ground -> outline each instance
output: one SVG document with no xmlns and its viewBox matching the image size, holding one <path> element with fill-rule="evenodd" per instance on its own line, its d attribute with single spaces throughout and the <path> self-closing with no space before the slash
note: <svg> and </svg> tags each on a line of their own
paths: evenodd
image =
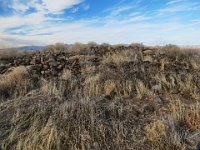
<svg viewBox="0 0 200 150">
<path fill-rule="evenodd" d="M 161 150 L 165 149 L 174 150 L 193 150 L 199 148 L 200 136 L 200 55 L 197 51 L 191 50 L 181 49 L 173 45 L 169 45 L 162 47 L 146 47 L 141 44 L 111 46 L 107 44 L 99 45 L 93 43 L 88 45 L 83 45 L 79 44 L 69 48 L 64 45 L 59 44 L 48 47 L 43 51 L 27 53 L 12 53 L 12 55 L 1 55 L 0 61 L 0 149 L 7 150 L 13 149 L 20 150 L 97 150 L 109 149 L 118 150 L 144 150 L 148 149 L 152 150 L 156 149 Z"/>
</svg>

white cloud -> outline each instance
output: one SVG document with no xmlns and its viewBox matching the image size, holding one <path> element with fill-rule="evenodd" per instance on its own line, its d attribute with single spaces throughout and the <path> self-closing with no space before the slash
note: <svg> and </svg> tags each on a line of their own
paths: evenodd
<svg viewBox="0 0 200 150">
<path fill-rule="evenodd" d="M 12 8 L 18 11 L 24 12 L 30 8 L 35 8 L 39 11 L 46 11 L 46 13 L 59 14 L 61 14 L 65 8 L 66 9 L 67 9 L 72 7 L 83 2 L 85 0 L 40 0 L 31 0 L 25 3 L 21 0 L 13 0 L 13 3 Z"/>
<path fill-rule="evenodd" d="M 42 0 L 42 3 L 45 8 L 52 13 L 57 13 L 61 12 L 65 9 L 70 8 L 75 5 L 79 4 L 83 1 L 81 0 Z"/>
<path fill-rule="evenodd" d="M 199 4 L 193 3 L 189 3 L 191 4 L 183 4 L 174 6 L 172 5 L 171 7 L 171 5 L 167 7 L 163 8 L 159 10 L 158 9 L 159 14 L 173 13 L 187 11 L 199 10 L 200 8 L 200 4 L 198 3 Z"/>
<path fill-rule="evenodd" d="M 106 10 L 110 12 L 110 16 L 111 15 L 115 16 L 121 13 L 129 10 L 133 8 L 132 6 L 125 6 L 121 7 L 114 7 L 110 9 Z"/>
<path fill-rule="evenodd" d="M 30 8 L 32 7 L 33 8 L 39 7 L 37 8 L 41 7 L 39 3 L 39 0 L 31 0 L 27 2 L 28 1 L 17 0 L 13 0 L 11 8 L 15 9 L 17 11 L 25 12 L 26 11 Z"/>
<path fill-rule="evenodd" d="M 178 3 L 188 1 L 186 0 L 172 0 L 168 2 L 167 1 L 167 5 L 170 5 Z"/>
<path fill-rule="evenodd" d="M 77 7 L 76 7 L 72 9 L 72 13 L 74 13 L 78 12 L 79 8 Z"/>
<path fill-rule="evenodd" d="M 143 21 L 151 19 L 151 17 L 139 16 L 135 16 L 129 19 L 124 20 L 126 21 L 122 21 L 123 23 L 127 23 L 136 22 Z"/>
<path fill-rule="evenodd" d="M 36 39 L 29 37 L 30 38 L 25 37 L 12 35 L 13 36 L 7 35 L 0 35 L 0 42 L 1 46 L 0 47 L 1 49 L 4 48 L 16 47 L 21 46 L 39 45 L 43 45 L 46 43 L 42 42 L 41 42 Z"/>
<path fill-rule="evenodd" d="M 141 12 L 133 12 L 128 15 L 128 16 L 132 17 L 135 16 L 139 16 L 137 15 L 141 14 Z"/>
<path fill-rule="evenodd" d="M 182 24 L 178 22 L 172 22 L 158 23 L 158 24 L 147 22 L 129 23 L 121 25 L 113 24 L 109 24 L 105 26 L 93 26 L 98 20 L 88 20 L 83 21 L 78 21 L 71 23 L 67 23 L 55 25 L 49 24 L 51 25 L 44 25 L 44 24 L 37 28 L 35 26 L 28 29 L 32 32 L 25 36 L 19 35 L 5 35 L 0 37 L 0 43 L 2 43 L 2 38 L 5 44 L 7 41 L 7 45 L 11 46 L 34 45 L 40 45 L 51 44 L 59 42 L 68 43 L 81 42 L 86 43 L 90 41 L 95 41 L 99 43 L 108 42 L 112 44 L 122 43 L 143 42 L 145 44 L 152 45 L 172 43 L 183 45 L 196 44 L 200 43 L 200 38 L 198 41 L 198 38 L 200 31 L 198 31 L 194 28 L 193 24 Z M 36 34 L 44 34 L 51 32 L 54 34 L 50 35 L 45 35 L 41 36 Z M 194 37 L 196 39 L 194 42 Z"/>
<path fill-rule="evenodd" d="M 40 11 L 39 12 L 35 12 L 22 17 L 23 16 L 17 15 L 9 17 L 0 17 L 0 22 L 3 22 L 0 24 L 0 28 L 2 29 L 11 28 L 22 26 L 28 26 L 39 25 L 47 21 L 51 21 L 62 20 L 62 18 L 57 18 L 49 17 L 45 16 L 46 12 Z"/>
</svg>

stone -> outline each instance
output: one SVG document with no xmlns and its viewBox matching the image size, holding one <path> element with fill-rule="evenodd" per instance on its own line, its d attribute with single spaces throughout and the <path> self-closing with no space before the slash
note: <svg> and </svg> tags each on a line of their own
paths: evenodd
<svg viewBox="0 0 200 150">
<path fill-rule="evenodd" d="M 153 57 L 149 55 L 145 56 L 144 55 L 143 61 L 146 62 L 153 62 Z"/>
<path fill-rule="evenodd" d="M 63 65 L 58 65 L 57 69 L 61 70 L 63 67 Z"/>
<path fill-rule="evenodd" d="M 43 65 L 43 69 L 46 70 L 49 68 L 48 65 Z"/>
<path fill-rule="evenodd" d="M 48 59 L 48 62 L 55 62 L 56 61 L 54 57 L 52 57 Z"/>
<path fill-rule="evenodd" d="M 59 63 L 55 61 L 54 62 L 50 62 L 49 65 L 55 67 L 59 65 Z"/>
<path fill-rule="evenodd" d="M 30 63 L 31 65 L 35 65 L 37 63 L 33 60 L 31 60 Z"/>
<path fill-rule="evenodd" d="M 48 70 L 44 72 L 46 73 L 44 74 L 49 75 L 50 74 L 50 70 Z"/>
<path fill-rule="evenodd" d="M 162 87 L 159 83 L 158 85 L 151 86 L 153 87 L 151 89 L 155 91 L 159 91 L 163 88 Z"/>
<path fill-rule="evenodd" d="M 8 68 L 9 67 L 4 66 L 0 66 L 0 74 L 2 74 L 6 72 Z"/>
<path fill-rule="evenodd" d="M 158 103 L 162 103 L 162 99 L 158 96 L 155 97 L 155 102 Z"/>
<path fill-rule="evenodd" d="M 143 55 L 151 55 L 155 53 L 151 50 L 145 50 L 141 53 L 143 53 Z"/>
<path fill-rule="evenodd" d="M 145 113 L 149 113 L 147 114 L 155 112 L 156 109 L 155 106 L 151 105 L 146 105 L 145 107 L 144 105 L 143 112 Z"/>
</svg>

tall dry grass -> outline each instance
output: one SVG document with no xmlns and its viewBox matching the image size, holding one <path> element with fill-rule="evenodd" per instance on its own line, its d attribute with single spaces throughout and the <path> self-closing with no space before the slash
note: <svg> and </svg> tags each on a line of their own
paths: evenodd
<svg viewBox="0 0 200 150">
<path fill-rule="evenodd" d="M 175 150 L 179 149 L 188 150 L 196 149 L 200 138 L 200 110 L 199 106 L 200 98 L 200 78 L 199 69 L 200 63 L 197 54 L 182 52 L 178 47 L 168 46 L 154 52 L 155 54 L 149 56 L 154 60 L 146 62 L 143 58 L 143 53 L 132 48 L 123 51 L 106 53 L 100 59 L 100 64 L 87 63 L 88 59 L 94 55 L 82 54 L 79 58 L 83 60 L 81 68 L 81 77 L 77 78 L 70 69 L 63 70 L 62 75 L 56 79 L 33 78 L 26 67 L 18 67 L 12 69 L 0 78 L 0 145 L 2 149 L 31 150 L 59 150 L 114 149 L 134 149 L 138 150 L 149 149 L 168 149 Z M 58 49 L 55 45 L 54 49 Z"/>
</svg>

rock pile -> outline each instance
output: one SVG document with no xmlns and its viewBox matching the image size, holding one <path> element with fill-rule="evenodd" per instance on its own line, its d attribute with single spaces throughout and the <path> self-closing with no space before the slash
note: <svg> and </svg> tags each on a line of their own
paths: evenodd
<svg viewBox="0 0 200 150">
<path fill-rule="evenodd" d="M 82 75 L 81 74 L 81 66 L 85 65 L 86 64 L 91 64 L 96 66 L 100 64 L 101 58 L 107 53 L 114 53 L 114 52 L 126 49 L 128 48 L 124 46 L 110 47 L 112 46 L 101 46 L 95 45 L 97 46 L 92 46 L 85 49 L 79 52 L 68 52 L 67 50 L 63 51 L 54 51 L 50 50 L 40 51 L 30 55 L 7 59 L 5 65 L 1 65 L 0 68 L 0 74 L 4 74 L 9 68 L 19 66 L 29 66 L 31 71 L 31 74 L 46 77 L 57 77 L 61 75 L 63 70 L 64 69 L 68 69 L 76 76 Z"/>
<path fill-rule="evenodd" d="M 21 57 L 7 59 L 5 64 L 0 66 L 0 74 L 6 73 L 9 68 L 13 67 L 22 66 L 26 66 L 30 68 L 30 73 L 33 75 L 41 76 L 45 78 L 57 77 L 61 76 L 64 70 L 66 69 L 71 71 L 72 75 L 80 77 L 81 73 L 81 68 L 87 65 L 96 66 L 100 65 L 102 58 L 108 54 L 117 53 L 124 50 L 136 51 L 137 53 L 141 54 L 141 58 L 138 63 L 137 61 L 130 62 L 121 68 L 125 69 L 125 72 L 132 72 L 135 74 L 137 74 L 133 71 L 137 71 L 137 67 L 152 71 L 154 67 L 156 69 L 160 66 L 162 66 L 160 70 L 162 71 L 166 70 L 170 70 L 178 68 L 178 69 L 189 68 L 189 67 L 174 61 L 169 60 L 172 63 L 166 64 L 162 63 L 162 58 L 166 56 L 161 55 L 156 52 L 155 48 L 143 47 L 141 45 L 125 46 L 111 46 L 105 45 L 103 46 L 94 46 L 88 47 L 80 51 L 76 51 L 70 52 L 68 50 L 62 51 L 54 51 L 50 49 L 45 50 L 36 52 L 30 55 L 21 56 Z"/>
<path fill-rule="evenodd" d="M 33 75 L 37 75 L 42 76 L 46 78 L 51 77 L 57 77 L 61 75 L 64 69 L 68 69 L 71 70 L 71 73 L 76 76 L 80 76 L 81 74 L 81 66 L 85 65 L 86 64 L 91 64 L 96 66 L 100 64 L 101 57 L 106 52 L 101 49 L 103 48 L 97 47 L 93 47 L 90 52 L 83 54 L 74 52 L 60 51 L 52 51 L 48 50 L 44 51 L 40 51 L 28 56 L 24 56 L 16 58 L 10 58 L 5 65 L 1 65 L 0 68 L 0 74 L 4 74 L 8 69 L 12 67 L 23 66 L 28 66 L 32 72 L 29 72 Z M 81 52 L 84 53 L 84 51 Z"/>
</svg>

